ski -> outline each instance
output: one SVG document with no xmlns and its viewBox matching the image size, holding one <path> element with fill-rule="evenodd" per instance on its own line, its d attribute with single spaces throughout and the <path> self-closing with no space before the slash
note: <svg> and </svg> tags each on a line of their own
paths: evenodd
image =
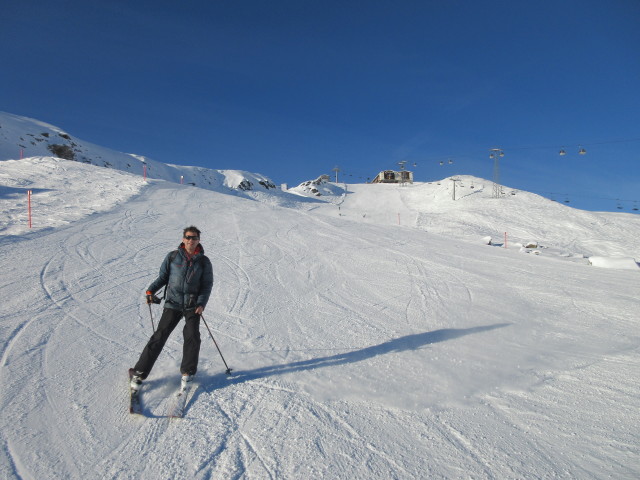
<svg viewBox="0 0 640 480">
<path fill-rule="evenodd" d="M 183 418 L 186 406 L 189 393 L 192 387 L 192 383 L 188 383 L 184 387 L 182 384 L 180 388 L 174 397 L 172 402 L 169 407 L 168 414 L 168 418 Z"/>
<path fill-rule="evenodd" d="M 135 414 L 142 415 L 142 406 L 140 398 L 140 390 L 135 390 L 130 386 L 134 371 L 131 367 L 128 372 L 129 374 L 130 403 L 129 410 L 130 414 Z"/>
</svg>

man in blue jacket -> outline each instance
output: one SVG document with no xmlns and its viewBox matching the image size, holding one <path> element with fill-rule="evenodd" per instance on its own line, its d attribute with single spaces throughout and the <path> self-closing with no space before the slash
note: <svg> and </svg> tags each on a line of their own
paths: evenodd
<svg viewBox="0 0 640 480">
<path fill-rule="evenodd" d="M 197 370 L 201 340 L 199 329 L 200 316 L 206 307 L 213 285 L 213 275 L 211 263 L 200 243 L 200 230 L 193 226 L 184 229 L 182 242 L 177 250 L 169 253 L 163 261 L 158 278 L 151 284 L 146 292 L 147 303 L 160 303 L 155 293 L 166 285 L 166 298 L 163 312 L 156 331 L 150 338 L 134 368 L 131 386 L 134 390 L 139 389 L 142 382 L 149 374 L 170 335 L 184 316 L 185 322 L 183 333 L 183 356 L 180 369 L 183 383 L 190 382 Z"/>
</svg>

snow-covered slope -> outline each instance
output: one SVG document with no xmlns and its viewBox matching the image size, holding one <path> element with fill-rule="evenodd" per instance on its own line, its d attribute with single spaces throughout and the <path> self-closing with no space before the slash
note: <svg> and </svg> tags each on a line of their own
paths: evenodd
<svg viewBox="0 0 640 480">
<path fill-rule="evenodd" d="M 9 236 L 23 235 L 30 231 L 37 231 L 69 224 L 91 214 L 112 209 L 116 205 L 139 193 L 146 184 L 142 177 L 123 173 L 118 171 L 51 157 L 35 157 L 21 160 L 9 160 L 0 162 L 0 241 L 6 241 Z M 32 193 L 32 228 L 28 229 L 28 193 L 29 189 Z"/>
<path fill-rule="evenodd" d="M 633 257 L 640 260 L 640 216 L 634 214 L 581 211 L 528 192 L 505 189 L 505 195 L 497 199 L 493 197 L 493 183 L 483 179 L 469 176 L 458 176 L 437 182 L 400 185 L 394 184 L 336 184 L 320 179 L 302 184 L 290 191 L 317 199 L 323 203 L 308 206 L 318 212 L 368 224 L 409 226 L 433 233 L 480 243 L 490 236 L 493 244 L 504 245 L 506 233 L 507 246 L 515 247 L 538 246 L 522 250 L 532 253 L 578 259 L 596 255 Z"/>
<path fill-rule="evenodd" d="M 0 478 L 148 479 L 265 478 L 413 479 L 418 478 L 529 478 L 636 479 L 640 474 L 640 375 L 638 321 L 638 271 L 593 268 L 586 263 L 481 244 L 479 237 L 519 218 L 504 218 L 524 194 L 493 202 L 477 193 L 448 204 L 435 185 L 392 186 L 334 186 L 335 196 L 289 204 L 289 208 L 209 190 L 155 180 L 141 182 L 139 176 L 48 157 L 0 163 L 1 276 L 0 288 Z M 177 328 L 143 389 L 145 418 L 131 418 L 127 412 L 126 369 L 134 363 L 152 330 L 143 292 L 156 276 L 162 257 L 179 243 L 182 227 L 194 223 L 203 230 L 202 242 L 215 268 L 215 287 L 204 316 L 235 375 L 228 380 L 219 354 L 204 328 L 198 384 L 182 422 L 165 418 L 170 396 L 178 386 L 182 339 Z M 558 245 L 602 245 L 631 254 L 637 250 L 620 235 L 597 239 L 570 223 L 581 213 L 551 206 L 529 215 L 527 236 L 543 242 L 543 233 L 562 228 Z M 34 229 L 10 205 L 25 205 L 24 190 L 34 190 Z M 495 206 L 494 215 L 475 223 L 476 202 Z M 605 217 L 614 226 L 619 218 L 637 239 L 639 226 L 622 214 Z M 595 224 L 592 232 L 605 236 L 604 226 Z"/>
<path fill-rule="evenodd" d="M 166 164 L 141 155 L 123 153 L 81 140 L 59 128 L 41 121 L 0 111 L 0 160 L 16 159 L 32 157 L 53 156 L 112 169 L 133 173 L 142 176 L 198 186 L 202 188 L 228 192 L 229 189 L 250 197 L 254 191 L 261 192 L 267 190 L 276 189 L 276 185 L 264 175 L 234 170 L 215 170 L 198 167 Z"/>
<path fill-rule="evenodd" d="M 49 157 L 54 152 L 74 161 L 122 171 L 141 177 L 146 166 L 147 178 L 164 180 L 254 199 L 264 203 L 317 212 L 365 223 L 408 226 L 447 236 L 480 242 L 489 236 L 494 244 L 504 244 L 506 235 L 507 245 L 515 246 L 538 245 L 533 249 L 522 250 L 538 254 L 559 256 L 579 260 L 594 256 L 640 258 L 638 235 L 640 215 L 591 212 L 577 210 L 531 193 L 504 188 L 504 198 L 492 199 L 492 183 L 483 179 L 465 176 L 444 179 L 438 182 L 407 185 L 344 185 L 331 183 L 326 175 L 306 182 L 284 192 L 264 175 L 238 170 L 215 170 L 190 166 L 169 165 L 138 155 L 126 154 L 80 140 L 59 128 L 40 121 L 0 112 L 0 160 L 39 156 Z M 8 188 L 20 187 L 20 167 L 11 162 L 3 162 L 0 172 Z M 4 200 L 3 208 L 20 217 L 26 207 L 12 197 Z M 52 194 L 38 195 L 40 214 L 47 211 L 45 206 Z M 49 160 L 23 160 L 40 164 L 35 169 L 41 176 L 50 166 L 43 166 Z M 83 189 L 75 179 L 67 178 L 63 181 L 70 190 Z M 136 182 L 132 177 L 126 177 L 120 193 L 126 196 L 129 183 Z M 74 219 L 81 210 L 66 206 L 66 215 Z M 103 171 L 97 177 L 114 175 Z M 0 225 L 0 228 L 11 229 L 11 225 Z M 83 202 L 76 196 L 75 205 Z"/>
</svg>

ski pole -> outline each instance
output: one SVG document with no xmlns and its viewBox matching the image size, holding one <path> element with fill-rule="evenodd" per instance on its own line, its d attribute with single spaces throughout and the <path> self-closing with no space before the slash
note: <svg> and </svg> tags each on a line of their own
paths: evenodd
<svg viewBox="0 0 640 480">
<path fill-rule="evenodd" d="M 151 320 L 153 331 L 155 334 L 155 330 L 156 331 L 154 322 L 153 317 L 151 306 L 151 304 L 148 304 Z"/>
<path fill-rule="evenodd" d="M 211 332 L 202 314 L 200 316 L 208 331 L 223 361 L 226 368 L 225 374 L 230 375 L 231 375 L 231 368 L 229 368 L 216 341 Z"/>
</svg>

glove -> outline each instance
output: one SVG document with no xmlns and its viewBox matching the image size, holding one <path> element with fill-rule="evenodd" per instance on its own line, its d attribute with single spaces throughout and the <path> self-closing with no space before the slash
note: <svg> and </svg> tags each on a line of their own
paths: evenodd
<svg viewBox="0 0 640 480">
<path fill-rule="evenodd" d="M 154 295 L 151 291 L 147 291 L 146 294 L 146 303 L 149 304 L 159 304 L 161 303 L 161 299 Z"/>
</svg>

